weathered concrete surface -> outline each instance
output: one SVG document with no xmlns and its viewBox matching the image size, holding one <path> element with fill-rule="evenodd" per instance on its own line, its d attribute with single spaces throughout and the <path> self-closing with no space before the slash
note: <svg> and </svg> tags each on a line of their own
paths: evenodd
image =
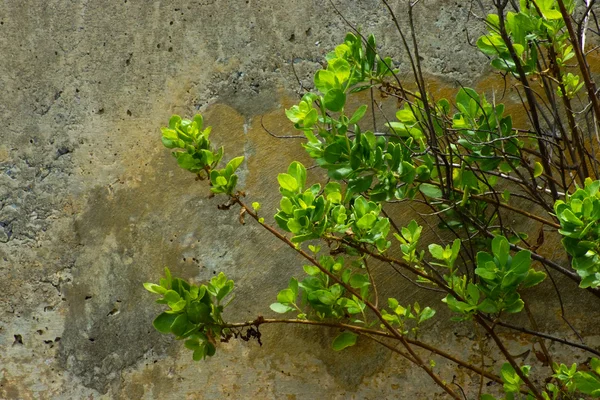
<svg viewBox="0 0 600 400">
<path fill-rule="evenodd" d="M 274 176 L 293 159 L 308 160 L 296 141 L 282 143 L 266 134 L 259 121 L 276 134 L 293 134 L 282 110 L 293 103 L 298 86 L 291 67 L 293 61 L 302 84 L 310 88 L 312 73 L 348 29 L 327 1 L 211 0 L 142 1 L 138 0 L 74 1 L 54 0 L 11 0 L 0 3 L 0 113 L 2 124 L 0 150 L 0 398 L 124 398 L 179 398 L 202 399 L 234 398 L 297 399 L 322 398 L 432 398 L 430 380 L 413 367 L 368 342 L 341 354 L 328 350 L 333 332 L 315 329 L 264 327 L 263 345 L 233 341 L 220 347 L 218 356 L 205 363 L 193 363 L 188 350 L 155 332 L 150 323 L 158 310 L 140 283 L 157 279 L 166 264 L 182 276 L 201 281 L 222 270 L 238 283 L 231 319 L 251 319 L 264 312 L 293 271 L 300 271 L 301 261 L 251 225 L 239 226 L 236 214 L 217 211 L 218 199 L 207 199 L 208 190 L 179 168 L 159 142 L 159 129 L 173 112 L 190 117 L 200 108 L 213 128 L 215 141 L 226 145 L 228 155 L 246 154 L 248 164 L 241 181 L 251 198 L 262 202 L 266 214 L 274 209 L 278 200 L 269 194 L 276 187 Z M 477 83 L 488 62 L 466 44 L 466 6 L 460 1 L 424 1 L 417 15 L 423 65 L 442 93 L 450 93 L 457 80 L 465 84 Z M 398 55 L 399 40 L 382 5 L 376 0 L 345 1 L 337 7 L 349 20 L 378 35 L 381 46 Z M 431 336 L 468 358 L 474 347 L 470 326 L 443 328 L 435 324 Z M 599 343 L 600 337 L 580 315 L 571 315 L 590 343 Z M 385 290 L 404 294 L 409 301 L 417 291 L 401 281 L 390 280 Z M 552 304 L 542 325 L 552 331 L 565 329 L 555 317 L 557 304 Z M 452 380 L 452 368 L 439 361 L 441 373 Z M 479 382 L 459 371 L 462 383 Z M 524 340 L 515 344 L 515 352 L 530 345 Z M 581 295 L 580 305 L 589 304 L 590 299 Z"/>
</svg>

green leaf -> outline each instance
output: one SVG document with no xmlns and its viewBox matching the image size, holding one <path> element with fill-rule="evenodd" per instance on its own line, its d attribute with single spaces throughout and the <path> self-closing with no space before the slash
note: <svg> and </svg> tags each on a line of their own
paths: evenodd
<svg viewBox="0 0 600 400">
<path fill-rule="evenodd" d="M 292 176 L 296 181 L 299 190 L 302 190 L 304 188 L 306 181 L 306 169 L 300 162 L 295 161 L 290 164 L 288 168 L 288 175 Z"/>
<path fill-rule="evenodd" d="M 228 281 L 224 286 L 220 288 L 218 292 L 216 297 L 218 301 L 220 301 L 228 295 L 233 289 L 234 285 L 233 286 L 233 281 Z"/>
<path fill-rule="evenodd" d="M 318 290 L 314 292 L 314 294 L 318 299 L 320 302 L 326 305 L 330 305 L 334 304 L 337 299 L 332 293 L 326 290 Z"/>
<path fill-rule="evenodd" d="M 546 18 L 549 20 L 553 20 L 562 19 L 562 15 L 560 11 L 556 10 L 545 10 L 543 13 L 545 18 Z"/>
<path fill-rule="evenodd" d="M 469 298 L 469 303 L 474 305 L 478 305 L 480 296 L 480 291 L 478 287 L 474 284 L 469 282 L 467 286 L 467 291 Z"/>
<path fill-rule="evenodd" d="M 283 290 L 278 293 L 277 297 L 277 301 L 281 303 L 295 303 L 296 297 L 296 296 L 292 290 L 288 288 Z"/>
<path fill-rule="evenodd" d="M 293 212 L 294 208 L 293 204 L 289 198 L 284 196 L 280 201 L 280 206 L 281 210 L 287 214 L 291 214 Z"/>
<path fill-rule="evenodd" d="M 178 336 L 182 336 L 186 331 L 187 326 L 188 322 L 188 318 L 186 314 L 184 312 L 183 314 L 179 314 L 175 320 L 173 322 L 170 328 L 171 332 L 175 335 Z"/>
<path fill-rule="evenodd" d="M 523 288 L 527 288 L 535 286 L 542 282 L 546 277 L 546 273 L 542 271 L 535 271 L 534 269 L 530 269 L 525 279 L 523 280 L 522 285 Z"/>
<path fill-rule="evenodd" d="M 169 121 L 169 127 L 170 129 L 174 129 L 181 123 L 182 119 L 179 115 L 172 115 L 172 116 Z"/>
<path fill-rule="evenodd" d="M 477 306 L 477 309 L 485 313 L 494 313 L 498 312 L 498 308 L 494 301 L 488 298 L 487 297 L 484 301 Z"/>
<path fill-rule="evenodd" d="M 199 346 L 193 353 L 193 360 L 195 361 L 199 361 L 205 358 L 206 354 L 206 350 L 205 346 Z"/>
<path fill-rule="evenodd" d="M 324 104 L 327 109 L 331 111 L 337 112 L 342 110 L 345 104 L 346 100 L 346 94 L 340 89 L 331 89 L 325 94 L 324 99 Z"/>
<path fill-rule="evenodd" d="M 356 124 L 363 117 L 367 110 L 367 106 L 365 105 L 363 105 L 357 109 L 354 113 L 350 119 L 348 123 L 351 124 Z"/>
<path fill-rule="evenodd" d="M 332 344 L 333 351 L 340 351 L 348 347 L 355 345 L 357 339 L 357 335 L 351 332 L 343 332 L 335 338 Z"/>
<path fill-rule="evenodd" d="M 310 276 L 314 276 L 319 274 L 321 272 L 319 268 L 315 266 L 311 265 L 304 265 L 303 268 L 306 274 Z"/>
<path fill-rule="evenodd" d="M 309 128 L 313 126 L 318 120 L 318 114 L 317 110 L 313 108 L 307 113 L 305 117 L 304 116 L 303 124 L 305 128 Z"/>
<path fill-rule="evenodd" d="M 184 346 L 188 349 L 191 350 L 195 350 L 199 348 L 200 346 L 199 340 L 197 336 L 195 335 L 192 336 L 192 337 L 184 342 Z"/>
<path fill-rule="evenodd" d="M 562 212 L 559 216 L 561 219 L 565 221 L 573 224 L 577 226 L 583 226 L 584 224 L 570 209 L 566 208 Z"/>
<path fill-rule="evenodd" d="M 494 270 L 482 267 L 477 267 L 475 270 L 475 274 L 479 276 L 484 279 L 491 281 L 495 279 L 496 279 L 496 273 Z"/>
<path fill-rule="evenodd" d="M 412 124 L 416 123 L 416 119 L 414 114 L 413 113 L 410 109 L 401 109 L 396 112 L 396 118 L 403 123 L 408 124 Z"/>
<path fill-rule="evenodd" d="M 377 218 L 375 215 L 371 214 L 366 214 L 357 221 L 357 226 L 358 228 L 366 230 L 371 228 L 375 222 L 376 222 Z"/>
<path fill-rule="evenodd" d="M 202 164 L 200 160 L 196 158 L 192 155 L 187 153 L 174 153 L 178 155 L 176 155 L 178 164 L 181 168 L 189 170 L 193 172 L 202 168 Z"/>
<path fill-rule="evenodd" d="M 437 244 L 430 244 L 428 247 L 429 251 L 433 257 L 439 260 L 444 260 L 444 248 L 441 246 Z"/>
<path fill-rule="evenodd" d="M 156 330 L 164 334 L 168 334 L 171 333 L 171 326 L 177 317 L 177 314 L 172 314 L 163 312 L 154 319 L 153 324 Z"/>
<path fill-rule="evenodd" d="M 234 158 L 227 163 L 227 167 L 230 167 L 234 173 L 244 160 L 244 156 L 240 156 Z"/>
<path fill-rule="evenodd" d="M 475 118 L 476 111 L 479 107 L 478 105 L 480 102 L 480 97 L 475 90 L 465 87 L 460 89 L 456 96 L 456 100 L 457 106 L 461 112 L 465 113 Z"/>
<path fill-rule="evenodd" d="M 429 307 L 425 307 L 421 313 L 419 317 L 419 323 L 423 322 L 431 318 L 435 315 L 436 311 L 432 309 Z"/>
<path fill-rule="evenodd" d="M 294 308 L 284 304 L 278 303 L 274 303 L 270 305 L 271 310 L 272 310 L 277 313 L 283 314 L 294 310 Z"/>
<path fill-rule="evenodd" d="M 331 71 L 335 74 L 335 77 L 340 84 L 342 84 L 349 79 L 351 73 L 350 64 L 345 59 L 341 58 L 336 58 L 329 61 L 327 69 Z"/>
<path fill-rule="evenodd" d="M 422 183 L 419 187 L 419 190 L 426 196 L 430 198 L 441 198 L 442 196 L 442 192 L 438 186 L 435 186 L 431 184 L 426 183 Z"/>
<path fill-rule="evenodd" d="M 523 309 L 524 305 L 524 303 L 519 297 L 515 301 L 503 307 L 504 312 L 514 313 L 518 313 Z M 518 292 L 516 295 L 518 297 Z"/>
<path fill-rule="evenodd" d="M 590 365 L 592 370 L 597 374 L 600 376 L 600 360 L 597 358 L 592 358 L 590 361 Z"/>
<path fill-rule="evenodd" d="M 496 34 L 492 34 L 484 36 L 480 37 L 477 41 L 477 47 L 485 54 L 491 56 L 495 56 L 508 50 L 504 42 L 500 36 Z"/>
<path fill-rule="evenodd" d="M 359 289 L 370 285 L 370 281 L 368 276 L 364 274 L 356 274 L 352 275 L 349 281 L 351 287 L 357 289 Z"/>
<path fill-rule="evenodd" d="M 214 356 L 214 355 L 216 352 L 216 348 L 213 344 L 209 342 L 205 342 L 206 351 L 206 355 L 210 357 Z"/>
<path fill-rule="evenodd" d="M 314 79 L 315 87 L 323 93 L 325 93 L 339 85 L 335 80 L 335 75 L 333 72 L 325 70 L 320 70 L 315 74 Z"/>
<path fill-rule="evenodd" d="M 445 115 L 449 113 L 450 111 L 450 103 L 447 99 L 443 98 L 437 102 L 437 105 L 441 112 Z"/>
<path fill-rule="evenodd" d="M 210 314 L 210 309 L 208 305 L 203 302 L 195 301 L 190 303 L 186 311 L 189 319 L 192 323 L 208 322 Z"/>
<path fill-rule="evenodd" d="M 302 224 L 300 224 L 297 220 L 293 219 L 289 219 L 287 223 L 287 229 L 291 232 L 295 234 L 298 234 L 302 232 L 303 228 Z"/>
<path fill-rule="evenodd" d="M 544 171 L 543 167 L 541 163 L 536 161 L 534 167 L 534 177 L 538 177 L 541 176 Z"/>
<path fill-rule="evenodd" d="M 510 248 L 508 240 L 502 236 L 496 236 L 492 241 L 492 251 L 494 255 L 498 260 L 501 266 L 505 266 L 507 262 L 509 255 L 509 250 Z"/>
<path fill-rule="evenodd" d="M 175 303 L 179 301 L 180 300 L 180 296 L 176 291 L 172 290 L 168 290 L 164 295 L 164 299 L 168 302 L 171 303 Z"/>
<path fill-rule="evenodd" d="M 280 185 L 282 189 L 286 190 L 293 193 L 297 192 L 298 188 L 299 188 L 298 183 L 294 177 L 288 174 L 284 173 L 280 173 L 277 178 Z"/>
<path fill-rule="evenodd" d="M 584 371 L 580 371 L 575 374 L 573 380 L 576 385 L 577 389 L 583 393 L 593 395 L 593 397 L 600 397 L 600 379 L 596 376 Z"/>
<path fill-rule="evenodd" d="M 177 312 L 182 310 L 185 308 L 186 304 L 187 303 L 185 299 L 180 299 L 178 302 L 174 303 L 169 303 L 172 312 Z"/>
<path fill-rule="evenodd" d="M 161 286 L 151 283 L 144 283 L 143 285 L 145 289 L 152 293 L 161 294 L 162 294 L 166 293 L 167 289 L 166 289 Z"/>
<path fill-rule="evenodd" d="M 361 193 L 366 191 L 370 188 L 373 181 L 373 175 L 366 175 L 368 176 L 363 176 L 348 180 L 348 190 L 350 190 L 354 193 Z"/>
<path fill-rule="evenodd" d="M 226 178 L 223 176 L 217 176 L 215 180 L 216 187 L 217 186 L 227 186 L 228 182 Z"/>
<path fill-rule="evenodd" d="M 518 275 L 525 275 L 529 270 L 531 263 L 531 253 L 527 250 L 522 250 L 517 253 L 512 259 L 510 270 L 514 273 Z"/>
</svg>

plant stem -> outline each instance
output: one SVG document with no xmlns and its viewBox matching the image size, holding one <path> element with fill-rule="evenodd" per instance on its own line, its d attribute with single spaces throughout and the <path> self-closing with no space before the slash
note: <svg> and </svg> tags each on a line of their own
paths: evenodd
<svg viewBox="0 0 600 400">
<path fill-rule="evenodd" d="M 220 328 L 240 328 L 252 326 L 259 326 L 265 324 L 292 324 L 320 326 L 348 330 L 364 336 L 370 335 L 382 337 L 398 341 L 397 337 L 386 332 L 372 329 L 355 326 L 350 324 L 321 321 L 304 320 L 300 319 L 267 319 L 260 316 L 252 321 L 233 323 L 224 323 Z M 502 379 L 498 376 L 490 373 L 484 370 L 459 359 L 452 355 L 437 348 L 420 341 L 408 338 L 404 338 L 407 342 L 436 354 L 478 374 L 485 376 L 489 379 L 499 383 L 503 383 Z M 400 352 L 405 358 L 410 358 L 410 354 Z M 392 351 L 398 352 L 396 349 Z"/>
<path fill-rule="evenodd" d="M 543 398 L 537 387 L 531 381 L 523 372 L 520 367 L 516 362 L 512 355 L 507 350 L 503 343 L 491 327 L 478 315 L 474 315 L 474 318 L 491 336 L 494 341 L 507 360 L 511 365 L 517 374 L 526 385 L 532 392 L 536 399 L 543 400 Z"/>
<path fill-rule="evenodd" d="M 600 123 L 600 103 L 597 96 L 595 84 L 590 75 L 588 65 L 584 54 L 572 24 L 571 18 L 564 4 L 563 0 L 558 0 L 557 2 L 571 40 L 575 54 L 577 58 L 580 70 L 582 74 L 588 94 L 588 98 L 590 99 L 596 118 L 597 123 Z"/>
</svg>

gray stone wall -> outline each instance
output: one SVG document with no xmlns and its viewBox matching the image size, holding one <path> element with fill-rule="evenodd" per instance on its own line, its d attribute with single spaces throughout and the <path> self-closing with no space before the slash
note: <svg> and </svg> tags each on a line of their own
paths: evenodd
<svg viewBox="0 0 600 400">
<path fill-rule="evenodd" d="M 349 28 L 326 0 L 5 0 L 0 7 L 0 399 L 142 398 L 187 399 L 251 398 L 267 399 L 432 398 L 429 378 L 383 349 L 367 342 L 339 354 L 329 350 L 333 333 L 323 329 L 263 327 L 263 346 L 237 341 L 220 346 L 216 358 L 195 364 L 182 344 L 155 332 L 150 323 L 159 309 L 140 283 L 157 280 L 165 265 L 187 278 L 202 282 L 222 270 L 237 282 L 236 298 L 231 307 L 231 319 L 246 320 L 265 312 L 290 275 L 301 272 L 302 261 L 252 225 L 239 226 L 236 213 L 218 211 L 219 198 L 208 199 L 208 189 L 179 168 L 161 144 L 159 130 L 173 113 L 191 117 L 199 109 L 213 128 L 215 142 L 225 145 L 228 156 L 247 156 L 241 183 L 253 201 L 261 201 L 266 214 L 277 208 L 275 175 L 293 159 L 308 160 L 298 142 L 273 139 L 261 126 L 279 134 L 293 133 L 282 112 L 296 100 L 299 88 L 291 64 L 305 87 L 310 87 L 312 74 Z M 418 7 L 417 24 L 423 62 L 435 90 L 451 93 L 458 83 L 484 85 L 487 60 L 467 44 L 468 4 L 462 1 L 428 0 Z M 378 0 L 333 1 L 348 21 L 376 34 L 380 43 L 390 54 L 401 55 L 399 39 L 383 6 Z M 469 326 L 444 327 L 435 321 L 430 336 L 468 358 L 473 334 Z M 417 289 L 394 277 L 383 290 L 409 300 L 418 296 Z M 544 326 L 552 330 L 564 329 L 554 314 L 558 304 L 551 304 Z M 468 385 L 473 378 L 441 362 L 440 369 L 451 380 L 453 372 Z M 599 344 L 600 336 L 580 322 L 586 340 Z M 378 268 L 379 277 L 392 276 L 385 268 Z M 395 4 L 403 18 L 402 1 Z"/>
</svg>

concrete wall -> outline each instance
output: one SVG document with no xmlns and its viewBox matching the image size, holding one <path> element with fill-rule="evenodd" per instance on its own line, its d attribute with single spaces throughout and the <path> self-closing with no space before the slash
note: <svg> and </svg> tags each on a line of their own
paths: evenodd
<svg viewBox="0 0 600 400">
<path fill-rule="evenodd" d="M 160 143 L 159 129 L 173 112 L 190 117 L 199 109 L 213 128 L 215 141 L 225 145 L 229 157 L 242 154 L 248 158 L 241 181 L 252 200 L 261 201 L 267 214 L 277 206 L 275 175 L 293 159 L 308 160 L 298 142 L 273 139 L 261 127 L 261 120 L 268 129 L 281 135 L 294 133 L 282 110 L 296 101 L 298 86 L 291 67 L 293 61 L 300 79 L 310 88 L 312 73 L 349 29 L 326 0 L 6 0 L 0 4 L 0 329 L 0 398 L 76 398 L 299 399 L 322 398 L 431 398 L 432 385 L 428 377 L 383 349 L 368 343 L 338 354 L 328 348 L 334 333 L 321 329 L 263 327 L 263 348 L 254 343 L 236 341 L 220 346 L 216 358 L 196 364 L 182 344 L 155 332 L 150 323 L 159 309 L 140 283 L 157 280 L 165 264 L 184 277 L 201 281 L 222 270 L 237 282 L 236 299 L 231 307 L 231 320 L 253 319 L 267 308 L 292 273 L 300 274 L 302 262 L 254 226 L 239 226 L 236 213 L 216 210 L 219 199 L 207 199 L 208 189 L 179 167 Z M 488 61 L 466 44 L 467 3 L 460 1 L 422 1 L 417 14 L 423 62 L 436 90 L 451 93 L 458 83 L 486 85 L 481 79 Z M 335 2 L 348 20 L 377 35 L 382 46 L 399 55 L 399 39 L 380 1 L 374 0 Z M 435 321 L 430 336 L 468 358 L 474 347 L 470 325 L 446 327 Z M 409 301 L 420 295 L 403 281 L 390 278 L 385 290 Z M 558 305 L 553 301 L 542 324 L 553 331 L 564 329 L 554 314 Z M 575 317 L 587 339 L 598 344 L 600 336 Z M 458 370 L 458 378 L 467 385 L 478 380 Z M 456 371 L 441 363 L 440 368 L 448 381 Z M 522 337 L 515 350 L 529 345 Z M 392 275 L 382 267 L 378 276 Z M 444 305 L 429 300 L 439 310 Z"/>
</svg>

